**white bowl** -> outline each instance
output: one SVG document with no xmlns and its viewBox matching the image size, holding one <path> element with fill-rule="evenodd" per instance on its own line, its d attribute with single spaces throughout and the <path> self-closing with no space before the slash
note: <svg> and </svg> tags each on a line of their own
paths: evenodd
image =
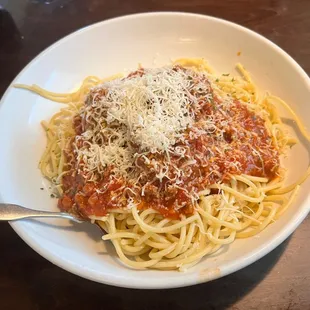
<svg viewBox="0 0 310 310">
<path fill-rule="evenodd" d="M 122 17 L 102 22 L 83 29 L 68 36 L 48 48 L 32 61 L 18 76 L 12 83 L 38 84 L 43 87 L 58 92 L 71 91 L 86 75 L 108 76 L 126 69 L 135 69 L 140 62 L 145 66 L 158 66 L 169 63 L 171 59 L 182 57 L 205 57 L 218 72 L 232 72 L 237 61 L 241 62 L 249 70 L 260 89 L 268 90 L 286 100 L 301 117 L 305 124 L 310 128 L 309 112 L 310 84 L 308 77 L 298 64 L 280 48 L 263 37 L 245 28 L 220 19 L 200 15 L 180 13 L 149 13 Z M 254 262 L 272 250 L 293 232 L 307 214 L 310 207 L 308 190 L 310 184 L 307 180 L 293 206 L 277 221 L 268 227 L 258 236 L 244 240 L 238 240 L 211 257 L 207 257 L 184 274 L 176 271 L 132 270 L 125 267 L 118 261 L 111 245 L 100 240 L 100 232 L 95 226 L 88 224 L 74 225 L 64 220 L 19 221 L 11 224 L 17 233 L 37 252 L 53 263 L 77 275 L 96 281 L 117 286 L 137 288 L 166 288 L 186 286 L 208 281 L 229 274 Z M 40 120 L 48 118 L 60 108 L 60 104 L 51 102 L 29 92 L 10 87 L 2 98 L 0 114 L 0 191 L 3 201 L 17 203 L 32 208 L 57 211 L 56 200 L 49 197 L 48 184 L 43 180 L 37 167 L 40 156 L 45 146 L 45 138 L 40 126 Z M 308 153 L 305 147 L 301 145 L 295 147 L 287 161 L 290 182 L 303 173 L 308 166 Z M 46 190 L 39 190 L 43 185 Z"/>
</svg>

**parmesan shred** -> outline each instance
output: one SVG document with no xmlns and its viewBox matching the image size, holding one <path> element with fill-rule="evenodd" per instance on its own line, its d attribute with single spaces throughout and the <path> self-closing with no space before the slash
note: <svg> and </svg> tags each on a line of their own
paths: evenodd
<svg viewBox="0 0 310 310">
<path fill-rule="evenodd" d="M 246 173 L 258 176 L 271 176 L 276 174 L 279 164 L 279 152 L 273 144 L 272 138 L 265 126 L 264 116 L 251 109 L 251 102 L 246 103 L 238 101 L 229 95 L 218 92 L 214 81 L 205 73 L 176 65 L 153 69 L 145 69 L 141 68 L 125 77 L 106 82 L 91 89 L 81 110 L 74 120 L 75 136 L 68 151 L 74 154 L 70 161 L 71 170 L 84 177 L 85 183 L 94 182 L 96 192 L 82 192 L 83 203 L 90 205 L 99 204 L 100 196 L 110 191 L 106 200 L 110 202 L 107 207 L 133 207 L 145 202 L 159 207 L 164 215 L 173 216 L 183 210 L 183 214 L 193 213 L 193 207 L 199 198 L 198 193 L 210 185 L 228 180 L 228 175 Z M 111 193 L 111 182 L 117 182 L 116 190 Z M 79 189 L 75 187 L 73 195 L 79 194 Z"/>
<path fill-rule="evenodd" d="M 185 150 L 174 146 L 177 142 L 185 139 L 185 130 L 191 128 L 195 121 L 195 110 L 199 110 L 199 97 L 192 95 L 198 91 L 211 99 L 210 83 L 193 83 L 193 78 L 198 79 L 198 74 L 193 71 L 177 68 L 165 67 L 157 69 L 141 69 L 124 79 L 117 79 L 94 87 L 80 116 L 85 120 L 85 130 L 81 135 L 76 137 L 76 142 L 82 139 L 84 146 L 76 148 L 78 161 L 83 161 L 83 171 L 102 173 L 106 167 L 112 165 L 115 173 L 122 176 L 127 177 L 129 172 L 135 167 L 137 155 L 145 153 L 167 154 L 166 159 L 170 160 L 170 155 L 184 155 Z M 163 166 L 158 174 L 159 179 L 164 178 L 166 170 Z M 191 136 L 199 134 L 199 130 L 196 128 L 191 132 Z M 144 157 L 149 164 L 148 158 Z"/>
</svg>

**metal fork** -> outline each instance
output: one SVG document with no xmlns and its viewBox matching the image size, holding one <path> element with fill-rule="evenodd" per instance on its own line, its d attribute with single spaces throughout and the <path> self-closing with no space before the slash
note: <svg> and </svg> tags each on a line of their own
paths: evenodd
<svg viewBox="0 0 310 310">
<path fill-rule="evenodd" d="M 13 221 L 22 219 L 37 218 L 63 218 L 71 220 L 78 223 L 86 222 L 83 219 L 76 217 L 73 215 L 61 212 L 53 212 L 37 210 L 30 209 L 23 207 L 19 205 L 13 204 L 0 203 L 0 221 Z"/>
</svg>

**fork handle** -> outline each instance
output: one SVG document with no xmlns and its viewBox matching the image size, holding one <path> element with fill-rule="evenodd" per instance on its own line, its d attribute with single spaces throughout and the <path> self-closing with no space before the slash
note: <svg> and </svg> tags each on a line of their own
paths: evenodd
<svg viewBox="0 0 310 310">
<path fill-rule="evenodd" d="M 83 221 L 69 214 L 61 212 L 53 212 L 37 210 L 30 209 L 14 204 L 12 204 L 0 203 L 0 221 L 11 221 L 30 218 L 65 218 L 79 223 L 83 222 Z"/>
</svg>

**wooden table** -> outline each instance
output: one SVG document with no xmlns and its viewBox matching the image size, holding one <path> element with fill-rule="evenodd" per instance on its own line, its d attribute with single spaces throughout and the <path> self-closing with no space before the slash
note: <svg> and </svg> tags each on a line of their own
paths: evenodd
<svg viewBox="0 0 310 310">
<path fill-rule="evenodd" d="M 310 249 L 308 241 L 310 237 L 310 219 L 307 218 L 292 237 L 267 256 L 250 266 L 229 276 L 209 283 L 181 289 L 140 291 L 111 287 L 82 279 L 59 268 L 42 258 L 23 242 L 6 223 L 0 223 L 1 248 L 0 263 L 0 310 L 23 309 L 93 309 L 135 309 L 170 309 L 204 309 L 310 309 Z M 132 13 L 163 10 L 196 12 L 216 16 L 239 23 L 264 35 L 273 41 L 295 58 L 306 71 L 310 74 L 310 0 L 154 0 L 4 0 L 0 0 L 0 4 L 9 12 L 0 15 L 0 93 L 2 94 L 16 75 L 30 60 L 48 46 L 69 33 L 87 25 L 109 18 Z"/>
</svg>

